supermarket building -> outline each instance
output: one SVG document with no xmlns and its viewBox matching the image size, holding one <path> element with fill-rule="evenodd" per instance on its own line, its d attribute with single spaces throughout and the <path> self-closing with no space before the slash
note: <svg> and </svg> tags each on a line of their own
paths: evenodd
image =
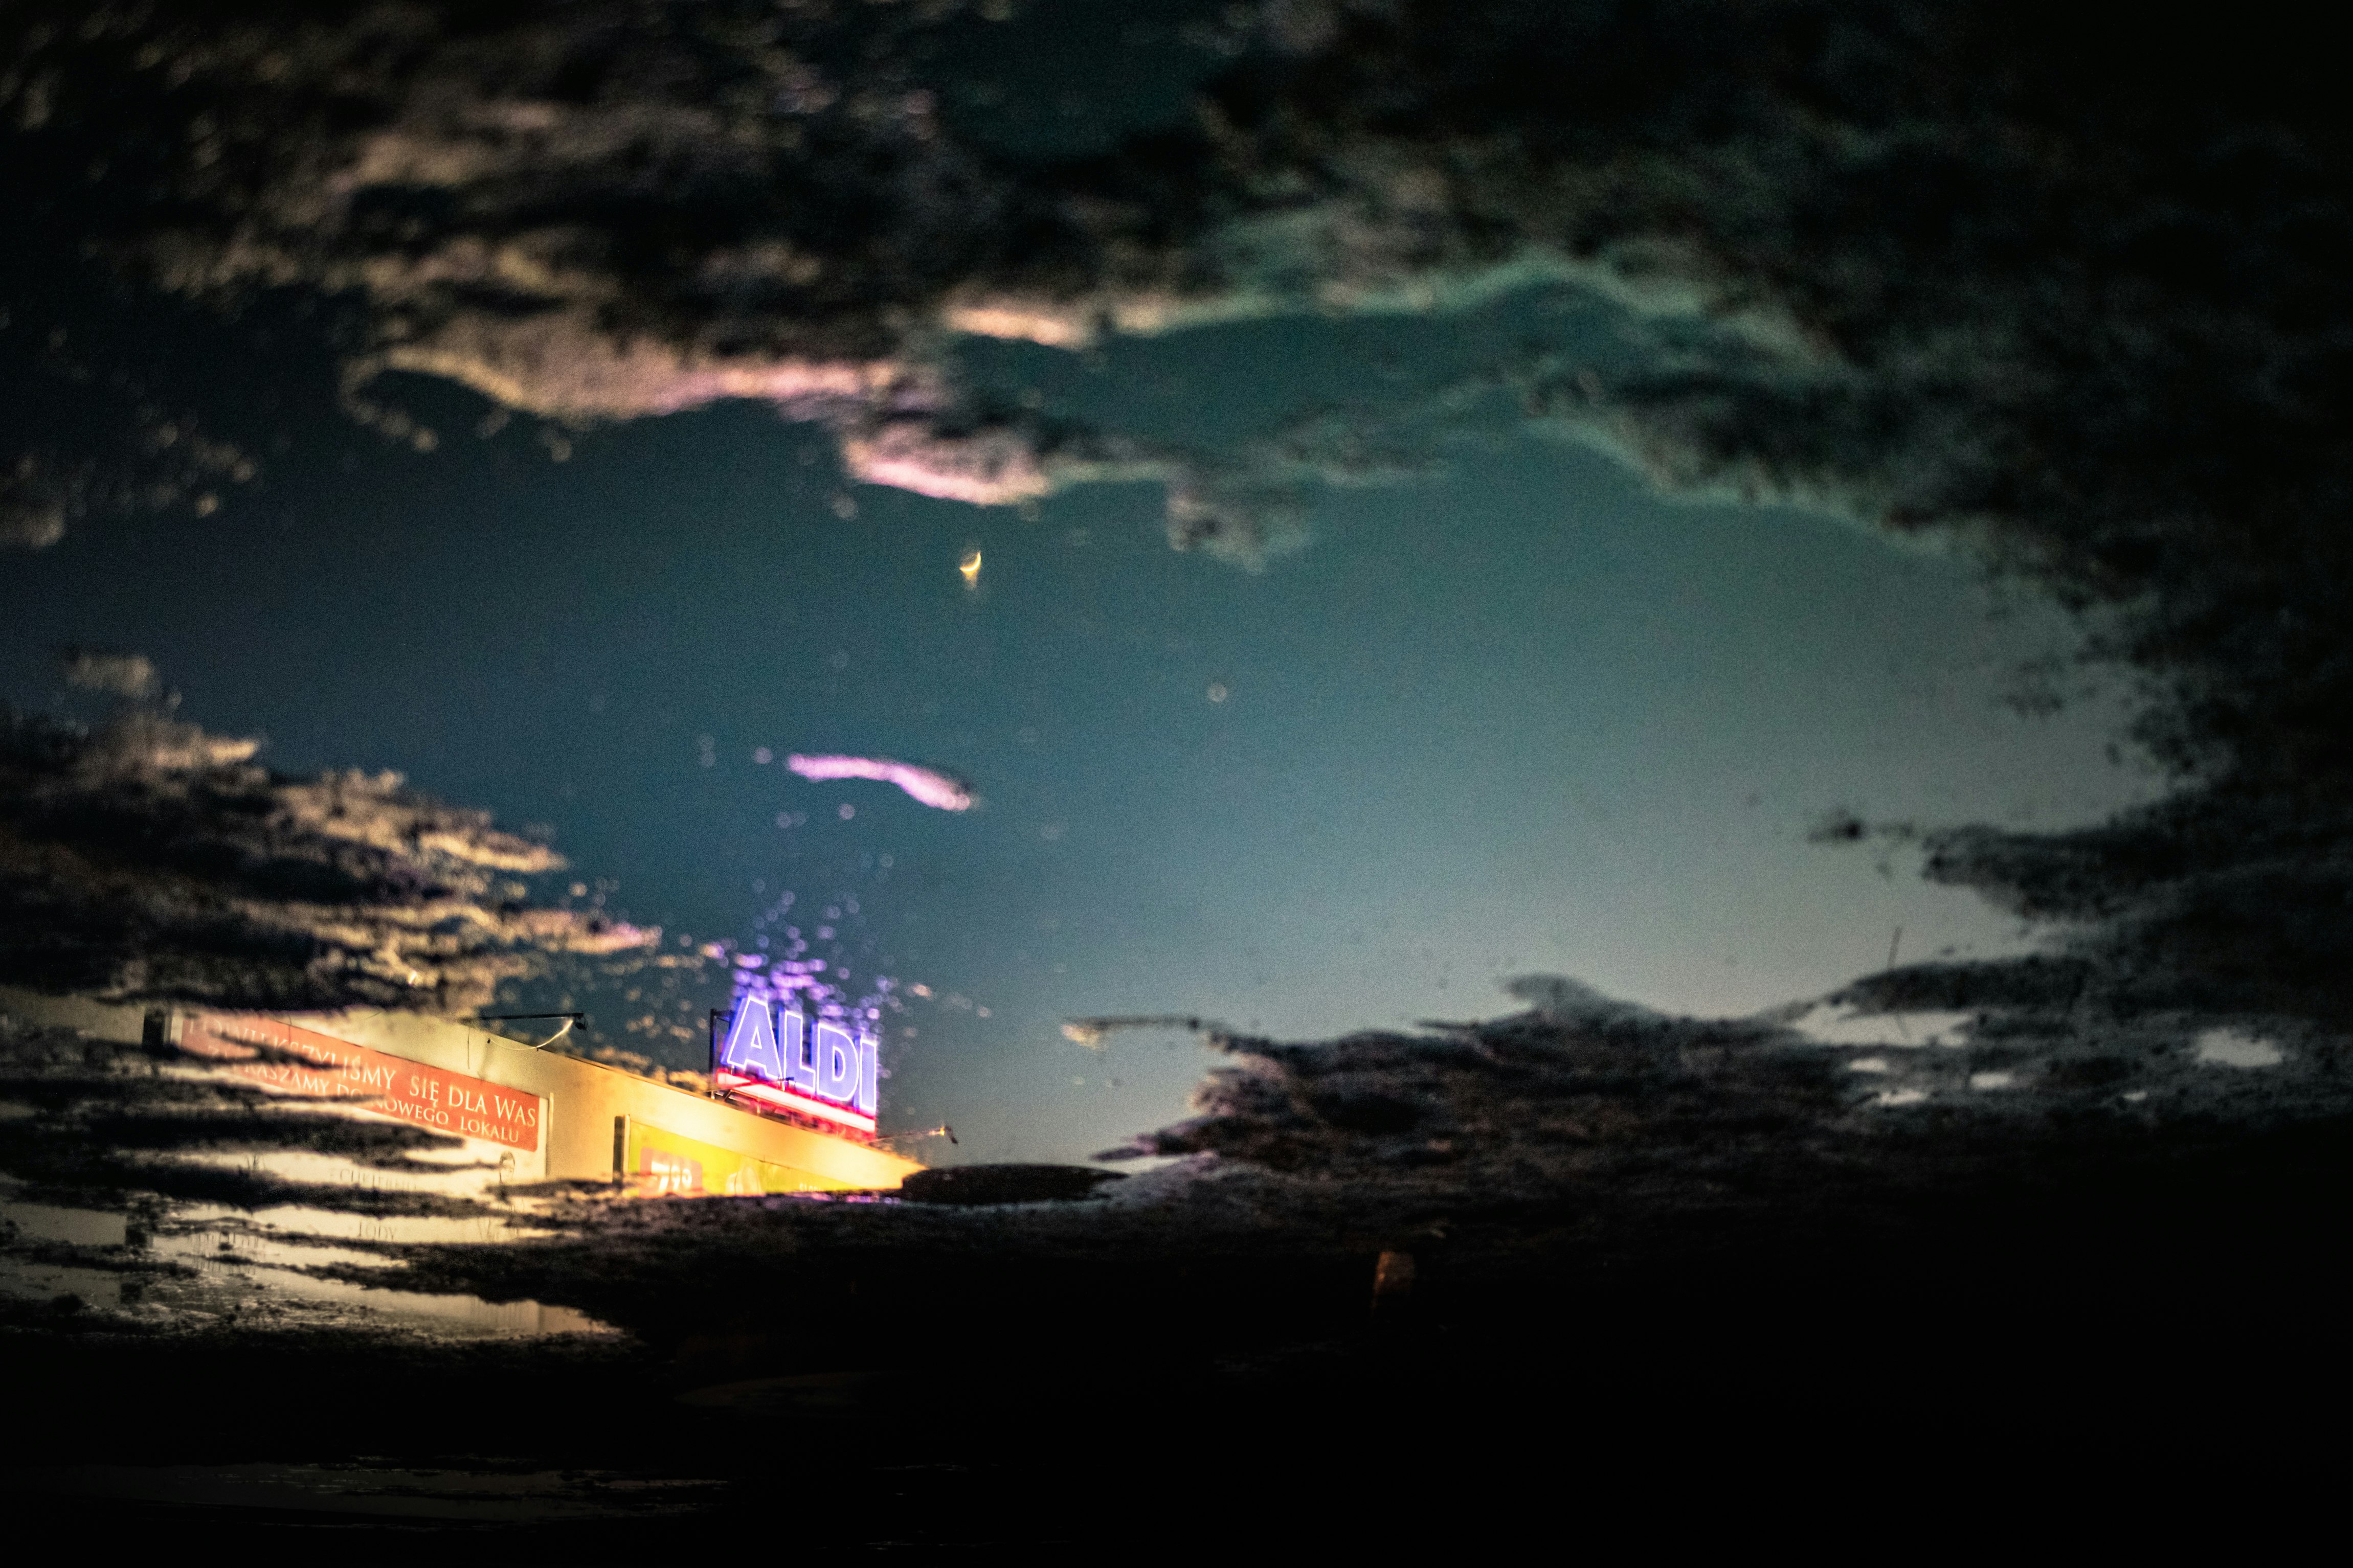
<svg viewBox="0 0 2353 1568">
<path fill-rule="evenodd" d="M 495 1167 L 501 1182 L 597 1180 L 645 1196 L 744 1195 L 808 1191 L 894 1189 L 920 1165 L 858 1136 L 723 1098 L 736 1074 L 719 1075 L 720 1091 L 702 1091 L 492 1033 L 477 1023 L 373 1010 L 316 1015 L 274 1015 L 115 1005 L 0 989 L 0 1010 L 28 1021 L 75 1028 L 95 1037 L 170 1047 L 279 1094 L 347 1101 L 357 1113 L 401 1121 L 459 1140 L 475 1163 Z"/>
</svg>

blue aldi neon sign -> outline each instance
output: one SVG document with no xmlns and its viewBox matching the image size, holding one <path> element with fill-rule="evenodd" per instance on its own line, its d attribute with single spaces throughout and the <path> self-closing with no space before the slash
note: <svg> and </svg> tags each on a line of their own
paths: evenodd
<svg viewBox="0 0 2353 1568">
<path fill-rule="evenodd" d="M 801 1012 L 774 1012 L 767 998 L 754 994 L 742 998 L 713 1063 L 713 1085 L 730 1098 L 824 1121 L 869 1134 L 877 1130 L 879 1053 L 874 1038 L 823 1020 L 812 1031 Z"/>
</svg>

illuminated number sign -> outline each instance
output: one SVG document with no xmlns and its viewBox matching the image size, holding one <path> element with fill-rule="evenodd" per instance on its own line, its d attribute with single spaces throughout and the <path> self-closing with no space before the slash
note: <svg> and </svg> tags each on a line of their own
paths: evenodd
<svg viewBox="0 0 2353 1568">
<path fill-rule="evenodd" d="M 713 1065 L 715 1086 L 733 1098 L 818 1119 L 869 1134 L 875 1131 L 878 1102 L 879 1055 L 875 1040 L 833 1023 L 819 1021 L 812 1030 L 800 1012 L 773 1012 L 767 999 L 754 994 L 740 1002 Z"/>
</svg>

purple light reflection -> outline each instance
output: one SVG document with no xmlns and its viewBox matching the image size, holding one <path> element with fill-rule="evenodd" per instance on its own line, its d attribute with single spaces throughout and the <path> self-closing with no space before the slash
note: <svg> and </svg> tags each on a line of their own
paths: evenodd
<svg viewBox="0 0 2353 1568">
<path fill-rule="evenodd" d="M 888 975 L 870 974 L 855 994 L 849 985 L 854 974 L 845 952 L 853 934 L 830 925 L 822 929 L 829 941 L 830 957 L 812 954 L 809 937 L 785 919 L 798 901 L 796 893 L 785 891 L 755 920 L 754 938 L 744 947 L 767 951 L 739 951 L 733 955 L 733 993 L 729 1010 L 732 1016 L 747 997 L 761 997 L 780 1012 L 803 1012 L 814 1021 L 830 1022 L 879 1037 L 883 1012 L 899 1010 L 896 980 Z M 858 919 L 860 910 L 855 897 L 844 897 L 828 910 L 828 920 Z"/>
<path fill-rule="evenodd" d="M 891 759 L 840 755 L 792 755 L 786 759 L 788 770 L 811 781 L 858 779 L 894 784 L 918 802 L 938 809 L 959 812 L 970 809 L 976 801 L 966 785 L 938 771 Z M 846 820 L 851 813 L 846 805 L 841 813 Z"/>
</svg>

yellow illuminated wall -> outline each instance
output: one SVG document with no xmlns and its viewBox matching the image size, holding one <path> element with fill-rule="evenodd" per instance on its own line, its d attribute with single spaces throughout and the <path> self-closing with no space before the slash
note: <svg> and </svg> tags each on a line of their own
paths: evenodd
<svg viewBox="0 0 2353 1568">
<path fill-rule="evenodd" d="M 541 1050 L 451 1021 L 389 1012 L 353 1012 L 293 1020 L 325 1034 L 546 1098 L 549 1102 L 547 1177 L 609 1179 L 633 1173 L 638 1161 L 628 1142 L 628 1126 L 724 1152 L 723 1159 L 790 1173 L 762 1191 L 893 1189 L 921 1164 L 877 1147 L 754 1113 L 690 1090 L 558 1052 Z M 727 1190 L 723 1175 L 703 1191 L 722 1194 Z M 615 1129 L 625 1122 L 621 1149 L 616 1149 Z"/>
<path fill-rule="evenodd" d="M 921 1164 L 877 1147 L 741 1110 L 704 1095 L 582 1058 L 533 1047 L 461 1023 L 411 1014 L 359 1009 L 346 1013 L 276 1016 L 308 1030 L 534 1097 L 543 1101 L 545 1131 L 534 1176 L 608 1181 L 635 1173 L 644 1150 L 663 1155 L 682 1183 L 690 1160 L 702 1165 L 704 1193 L 893 1189 Z M 41 996 L 0 987 L 0 1009 L 31 1020 L 80 1028 L 96 1037 L 135 1042 L 142 1037 L 146 1008 Z"/>
<path fill-rule="evenodd" d="M 624 1116 L 616 1121 L 616 1144 L 620 1154 L 617 1168 L 631 1187 L 645 1196 L 744 1195 L 837 1189 L 842 1184 L 812 1172 L 772 1163 L 741 1152 L 653 1127 Z"/>
</svg>

